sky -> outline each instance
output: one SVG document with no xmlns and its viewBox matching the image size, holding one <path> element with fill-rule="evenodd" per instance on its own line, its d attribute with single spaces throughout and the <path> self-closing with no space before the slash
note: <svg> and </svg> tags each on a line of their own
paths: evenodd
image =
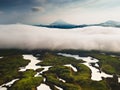
<svg viewBox="0 0 120 90">
<path fill-rule="evenodd" d="M 13 24 L 17 23 L 30 24 L 49 24 L 57 20 L 63 20 L 70 23 L 75 24 L 83 24 L 100 23 L 109 20 L 111 20 L 120 21 L 120 11 L 119 13 L 120 7 L 120 0 L 0 0 L 0 24 Z"/>
</svg>

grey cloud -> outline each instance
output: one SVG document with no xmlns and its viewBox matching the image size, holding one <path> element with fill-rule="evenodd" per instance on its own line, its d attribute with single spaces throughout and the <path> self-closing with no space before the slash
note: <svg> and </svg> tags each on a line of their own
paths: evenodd
<svg viewBox="0 0 120 90">
<path fill-rule="evenodd" d="M 47 7 L 49 5 L 53 5 L 53 7 L 56 6 L 62 5 L 66 5 L 66 6 L 71 3 L 80 2 L 85 2 L 89 0 L 0 0 L 0 8 L 3 9 L 7 9 L 7 10 L 15 8 L 14 9 L 17 7 L 21 7 L 19 8 L 26 9 L 22 7 L 30 7 L 35 5 L 39 5 Z"/>
<path fill-rule="evenodd" d="M 42 7 L 34 7 L 33 6 L 32 11 L 37 12 L 42 12 L 46 10 Z"/>
</svg>

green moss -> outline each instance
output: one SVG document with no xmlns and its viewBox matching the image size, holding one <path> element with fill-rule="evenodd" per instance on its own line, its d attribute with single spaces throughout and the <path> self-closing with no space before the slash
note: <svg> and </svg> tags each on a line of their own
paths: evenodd
<svg viewBox="0 0 120 90">
<path fill-rule="evenodd" d="M 47 53 L 44 55 L 43 62 L 41 62 L 37 65 L 48 66 L 52 66 L 61 65 L 70 64 L 74 64 L 84 62 L 81 60 L 77 60 L 73 58 L 69 57 L 60 56 L 48 53 Z"/>
<path fill-rule="evenodd" d="M 50 69 L 42 74 L 46 79 L 46 84 L 49 85 L 52 90 L 59 90 L 54 87 L 57 86 L 63 88 L 63 90 L 119 90 L 120 85 L 119 85 L 117 81 L 119 79 L 106 79 L 99 81 L 95 81 L 91 80 L 91 73 L 90 69 L 86 66 L 82 64 L 79 64 L 83 62 L 82 60 L 77 60 L 73 58 L 69 57 L 65 57 L 54 54 L 50 54 L 52 53 L 50 52 L 42 55 L 42 60 L 44 60 L 37 65 L 53 66 Z M 40 68 L 35 71 L 33 70 L 28 70 L 24 72 L 18 72 L 18 68 L 21 67 L 25 66 L 30 62 L 28 61 L 23 59 L 21 55 L 15 53 L 16 51 L 11 53 L 9 51 L 9 55 L 5 55 L 0 61 L 0 83 L 2 83 L 10 81 L 16 78 L 20 78 L 21 79 L 17 81 L 7 90 L 36 90 L 36 87 L 42 83 L 43 82 L 43 78 L 41 77 L 34 77 L 34 75 L 44 69 Z M 78 53 L 78 54 L 88 55 L 96 58 L 100 60 L 99 64 L 101 69 L 105 72 L 108 73 L 112 74 L 115 73 L 120 75 L 120 62 L 119 58 L 115 57 L 112 57 L 108 55 L 104 55 L 99 53 L 92 52 L 85 54 L 85 52 Z M 74 72 L 72 68 L 64 66 L 66 64 L 71 64 L 75 67 L 76 67 L 78 71 L 76 72 Z M 59 78 L 63 79 L 67 82 L 60 81 Z M 3 56 L 5 53 L 4 51 Z M 73 53 L 72 50 L 71 52 Z M 14 55 L 12 54 L 13 53 L 14 53 Z M 115 85 L 115 89 L 114 87 Z M 2 53 L 1 54 L 2 56 Z"/>
<path fill-rule="evenodd" d="M 80 86 L 79 85 L 66 83 L 64 86 L 64 90 L 82 90 Z"/>
<path fill-rule="evenodd" d="M 39 68 L 35 71 L 38 72 L 40 72 L 45 69 L 43 68 Z"/>
<path fill-rule="evenodd" d="M 109 74 L 119 74 L 120 76 L 120 59 L 117 57 L 113 57 L 108 55 L 100 54 L 93 54 L 91 55 L 99 60 L 100 68 L 104 71 Z"/>
<path fill-rule="evenodd" d="M 36 88 L 39 84 L 40 86 L 41 81 L 42 83 L 42 78 L 40 77 L 31 77 L 27 78 L 24 78 L 15 83 L 11 88 L 11 89 L 8 90 L 36 90 Z"/>
<path fill-rule="evenodd" d="M 115 68 L 110 65 L 106 64 L 104 65 L 102 65 L 102 70 L 107 73 L 112 74 L 116 73 Z"/>
<path fill-rule="evenodd" d="M 28 71 L 23 72 L 21 79 L 19 80 L 14 84 L 13 85 L 12 87 L 7 90 L 36 90 L 36 87 L 40 85 L 43 80 L 43 78 L 41 77 L 35 77 L 33 76 L 37 73 L 36 72 L 32 70 L 28 70 Z"/>
<path fill-rule="evenodd" d="M 77 68 L 78 72 L 77 71 L 74 75 L 74 77 L 76 81 L 79 80 L 86 79 L 90 79 L 91 75 L 91 70 L 86 66 L 82 64 L 74 64 L 73 66 Z"/>
<path fill-rule="evenodd" d="M 49 75 L 46 75 L 47 83 L 51 85 L 53 87 L 51 88 L 55 88 L 53 86 L 55 85 L 59 87 L 63 88 L 63 90 L 81 90 L 81 87 L 78 85 L 74 83 L 66 83 L 68 82 L 65 83 L 61 81 L 58 79 L 57 80 L 57 76 L 55 74 L 49 73 Z"/>
<path fill-rule="evenodd" d="M 27 66 L 26 65 L 30 62 L 28 61 L 23 59 L 22 55 L 12 55 L 10 56 L 3 56 L 5 57 L 1 59 L 0 62 L 0 78 L 1 76 L 0 81 L 0 85 L 6 82 L 13 80 L 14 78 L 18 78 L 19 76 L 19 72 L 18 71 L 19 67 Z"/>
<path fill-rule="evenodd" d="M 62 66 L 54 66 L 56 67 L 51 67 L 49 71 L 50 72 L 54 73 L 59 77 L 67 81 L 68 82 L 72 82 L 74 79 L 72 74 L 73 72 L 71 68 L 70 67 Z"/>
<path fill-rule="evenodd" d="M 35 77 L 33 76 L 37 73 L 33 70 L 32 69 L 28 70 L 24 72 L 23 73 L 21 77 L 24 78 Z"/>
</svg>

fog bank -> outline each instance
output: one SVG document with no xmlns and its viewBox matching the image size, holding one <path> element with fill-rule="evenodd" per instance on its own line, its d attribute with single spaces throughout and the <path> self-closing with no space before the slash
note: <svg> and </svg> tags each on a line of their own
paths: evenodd
<svg viewBox="0 0 120 90">
<path fill-rule="evenodd" d="M 106 27 L 102 27 L 96 26 L 82 28 L 70 29 L 56 29 L 41 27 L 32 26 L 19 24 L 14 24 L 12 25 L 0 25 L 0 48 L 5 48 L 3 49 L 11 48 L 28 49 L 73 49 L 90 50 L 99 50 L 108 51 L 119 52 L 120 50 L 120 28 Z"/>
</svg>

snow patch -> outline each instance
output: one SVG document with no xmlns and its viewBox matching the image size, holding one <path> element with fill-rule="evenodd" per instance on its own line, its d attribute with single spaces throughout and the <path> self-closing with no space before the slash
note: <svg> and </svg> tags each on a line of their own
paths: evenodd
<svg viewBox="0 0 120 90">
<path fill-rule="evenodd" d="M 63 89 L 57 86 L 55 86 L 57 89 L 62 90 L 63 90 Z"/>
<path fill-rule="evenodd" d="M 37 90 L 51 90 L 49 86 L 45 84 L 39 84 L 41 85 L 37 87 Z"/>
<path fill-rule="evenodd" d="M 68 64 L 67 65 L 63 65 L 71 68 L 75 71 L 73 72 L 77 72 L 77 69 L 74 67 L 72 66 L 74 65 Z"/>
<path fill-rule="evenodd" d="M 32 55 L 23 55 L 23 58 L 26 60 L 30 60 L 30 63 L 25 67 L 21 67 L 19 71 L 26 71 L 27 69 L 31 69 L 35 70 L 41 67 L 39 66 L 37 66 L 35 65 L 41 61 L 37 60 L 37 58 Z"/>
<path fill-rule="evenodd" d="M 96 59 L 91 57 L 79 57 L 79 55 L 74 55 L 62 53 L 57 53 L 60 55 L 68 57 L 72 57 L 79 60 L 81 59 L 86 62 L 84 63 L 83 64 L 90 68 L 92 72 L 91 75 L 91 79 L 97 81 L 103 80 L 102 79 L 102 77 L 106 78 L 109 77 L 113 77 L 113 75 L 111 75 L 107 74 L 102 71 L 100 73 L 100 70 L 96 68 L 91 66 L 91 63 L 95 63 L 95 65 L 99 67 L 99 65 L 97 63 L 100 61 Z"/>
<path fill-rule="evenodd" d="M 14 84 L 14 82 L 15 82 L 20 79 L 15 79 L 7 83 L 0 86 L 0 90 L 7 90 L 7 88 L 3 86 L 11 87 L 12 84 Z"/>
<path fill-rule="evenodd" d="M 118 83 L 120 83 L 120 76 L 118 79 Z"/>
<path fill-rule="evenodd" d="M 3 57 L 0 57 L 1 60 Z"/>
</svg>

